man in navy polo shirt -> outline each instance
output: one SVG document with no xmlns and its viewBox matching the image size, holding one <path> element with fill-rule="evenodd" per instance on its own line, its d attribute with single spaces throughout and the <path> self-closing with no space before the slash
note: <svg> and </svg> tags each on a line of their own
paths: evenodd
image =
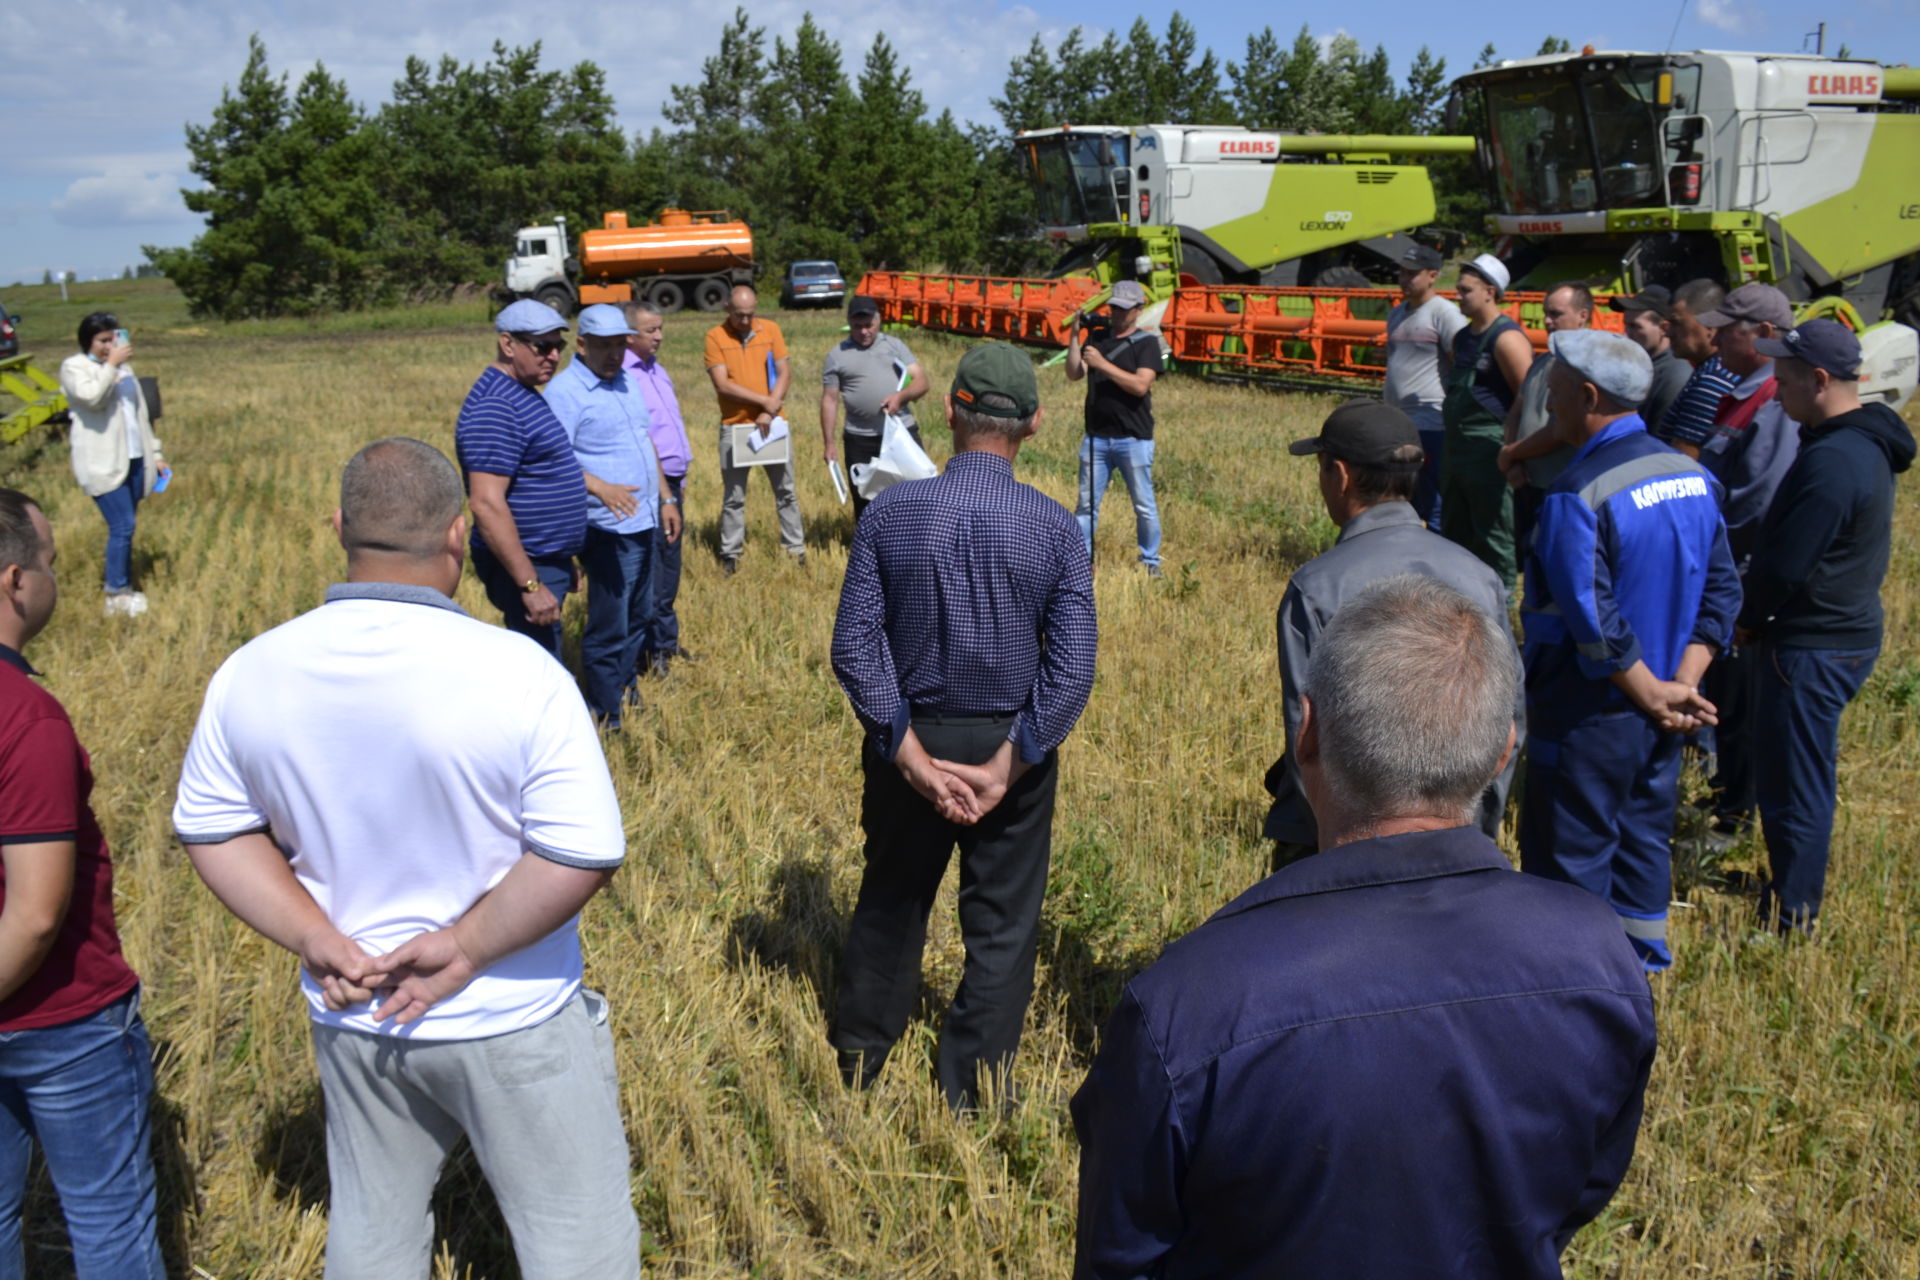
<svg viewBox="0 0 1920 1280">
<path fill-rule="evenodd" d="M 479 376 L 462 407 L 455 431 L 456 450 L 474 520 L 472 555 L 475 571 L 508 628 L 532 638 L 557 658 L 560 651 L 560 620 L 564 597 L 580 583 L 573 557 L 583 549 L 587 522 L 587 489 L 567 434 L 538 390 L 553 378 L 566 343 L 564 319 L 553 308 L 532 300 L 520 300 L 503 309 L 496 318 L 496 358 Z"/>
<path fill-rule="evenodd" d="M 1385 580 L 1341 607 L 1313 649 L 1296 755 L 1301 784 L 1317 821 L 1320 852 L 1286 866 L 1226 906 L 1129 983 L 1071 1111 L 1081 1147 L 1075 1280 L 1270 1276 L 1560 1280 L 1559 1254 L 1612 1197 L 1631 1160 L 1655 1043 L 1653 1005 L 1633 953 L 1603 903 L 1581 890 L 1514 873 L 1496 844 L 1471 824 L 1481 795 L 1512 748 L 1518 664 L 1505 630 L 1476 603 L 1432 578 L 1410 575 Z"/>
<path fill-rule="evenodd" d="M 665 479 L 650 437 L 650 415 L 640 385 L 623 372 L 628 337 L 635 333 L 618 307 L 599 303 L 584 309 L 579 316 L 581 350 L 571 364 L 551 381 L 545 399 L 569 437 L 589 493 L 588 520 L 583 558 L 588 580 L 588 617 L 581 641 L 582 682 L 589 706 L 602 725 L 619 728 L 624 704 L 633 696 L 637 672 L 652 629 L 655 610 L 651 573 L 657 510 L 668 541 L 678 540 L 680 526 L 678 499 L 666 493 Z"/>
</svg>

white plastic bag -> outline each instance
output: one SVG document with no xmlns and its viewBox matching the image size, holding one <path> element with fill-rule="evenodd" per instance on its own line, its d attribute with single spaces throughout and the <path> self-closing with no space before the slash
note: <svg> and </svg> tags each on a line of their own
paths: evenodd
<svg viewBox="0 0 1920 1280">
<path fill-rule="evenodd" d="M 899 414 L 886 417 L 879 454 L 871 464 L 857 464 L 850 469 L 850 476 L 861 497 L 870 501 L 891 485 L 903 481 L 930 478 L 938 474 L 936 465 L 914 439 L 908 429 L 910 420 Z"/>
</svg>

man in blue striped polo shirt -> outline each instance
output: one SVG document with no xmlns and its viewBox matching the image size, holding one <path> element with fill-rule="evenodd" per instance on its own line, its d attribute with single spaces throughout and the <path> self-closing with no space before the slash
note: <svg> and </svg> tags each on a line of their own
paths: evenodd
<svg viewBox="0 0 1920 1280">
<path fill-rule="evenodd" d="M 862 811 L 866 865 L 843 957 L 837 1012 L 830 1036 L 848 1083 L 871 1083 L 917 1004 L 927 917 L 957 842 L 961 859 L 960 920 L 966 955 L 961 983 L 939 1033 L 938 1078 L 952 1107 L 975 1106 L 982 1076 L 1007 1071 L 1017 1049 L 1033 983 L 1040 912 L 1046 884 L 1059 746 L 1079 719 L 1093 684 L 1097 636 L 1089 554 L 1079 527 L 1063 506 L 1014 478 L 1013 459 L 1039 423 L 1039 394 L 1030 358 L 1004 342 L 971 349 L 961 360 L 945 408 L 956 451 L 941 476 L 892 486 L 874 500 L 857 523 L 834 630 L 831 662 L 866 733 Z"/>
<path fill-rule="evenodd" d="M 1695 462 L 1649 436 L 1634 409 L 1648 394 L 1653 371 L 1647 352 L 1623 336 L 1590 329 L 1552 334 L 1549 406 L 1555 431 L 1578 450 L 1545 496 L 1527 570 L 1523 614 L 1528 743 L 1519 837 L 1523 871 L 1585 887 L 1611 904 L 1646 969 L 1671 965 L 1665 922 L 1671 886 L 1671 839 L 1683 734 L 1715 720 L 1715 709 L 1696 689 L 1713 657 L 1730 643 L 1741 594 L 1719 508 L 1719 484 Z"/>
<path fill-rule="evenodd" d="M 588 491 L 588 522 L 582 559 L 588 579 L 588 617 L 581 641 L 582 682 L 589 707 L 604 726 L 617 730 L 625 703 L 633 698 L 640 658 L 652 630 L 655 608 L 651 574 L 657 509 L 667 540 L 676 540 L 680 530 L 678 499 L 666 493 L 665 479 L 650 437 L 650 414 L 638 383 L 626 377 L 622 364 L 633 329 L 617 306 L 597 303 L 579 313 L 580 350 L 570 365 L 551 380 L 545 399 L 568 435 Z"/>
<path fill-rule="evenodd" d="M 566 343 L 566 322 L 553 307 L 523 299 L 502 310 L 496 318 L 496 358 L 479 376 L 462 407 L 455 429 L 455 445 L 473 516 L 472 561 L 490 602 L 501 611 L 506 627 L 529 636 L 559 658 L 561 605 L 580 580 L 572 558 L 583 549 L 587 522 L 587 489 L 567 434 L 538 390 L 553 378 Z"/>
</svg>

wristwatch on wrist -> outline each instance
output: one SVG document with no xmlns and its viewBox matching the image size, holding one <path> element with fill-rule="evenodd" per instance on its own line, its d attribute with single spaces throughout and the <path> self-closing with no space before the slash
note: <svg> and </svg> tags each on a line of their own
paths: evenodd
<svg viewBox="0 0 1920 1280">
<path fill-rule="evenodd" d="M 523 595 L 530 595 L 541 589 L 541 580 L 536 576 L 530 578 L 519 586 Z"/>
<path fill-rule="evenodd" d="M 659 499 L 663 504 L 670 505 L 679 505 L 680 499 L 670 496 L 664 496 Z"/>
</svg>

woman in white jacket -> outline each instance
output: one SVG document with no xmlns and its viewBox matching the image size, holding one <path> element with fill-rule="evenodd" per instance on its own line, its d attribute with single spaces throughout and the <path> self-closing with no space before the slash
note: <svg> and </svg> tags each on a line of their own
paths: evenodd
<svg viewBox="0 0 1920 1280">
<path fill-rule="evenodd" d="M 84 318 L 78 332 L 80 354 L 68 358 L 60 368 L 60 383 L 68 399 L 71 415 L 70 438 L 73 472 L 84 491 L 95 500 L 109 526 L 105 563 L 106 613 L 137 617 L 148 609 L 145 596 L 134 589 L 131 579 L 132 544 L 138 503 L 170 474 L 152 430 L 147 404 L 130 364 L 132 350 L 115 316 L 99 311 Z"/>
</svg>

